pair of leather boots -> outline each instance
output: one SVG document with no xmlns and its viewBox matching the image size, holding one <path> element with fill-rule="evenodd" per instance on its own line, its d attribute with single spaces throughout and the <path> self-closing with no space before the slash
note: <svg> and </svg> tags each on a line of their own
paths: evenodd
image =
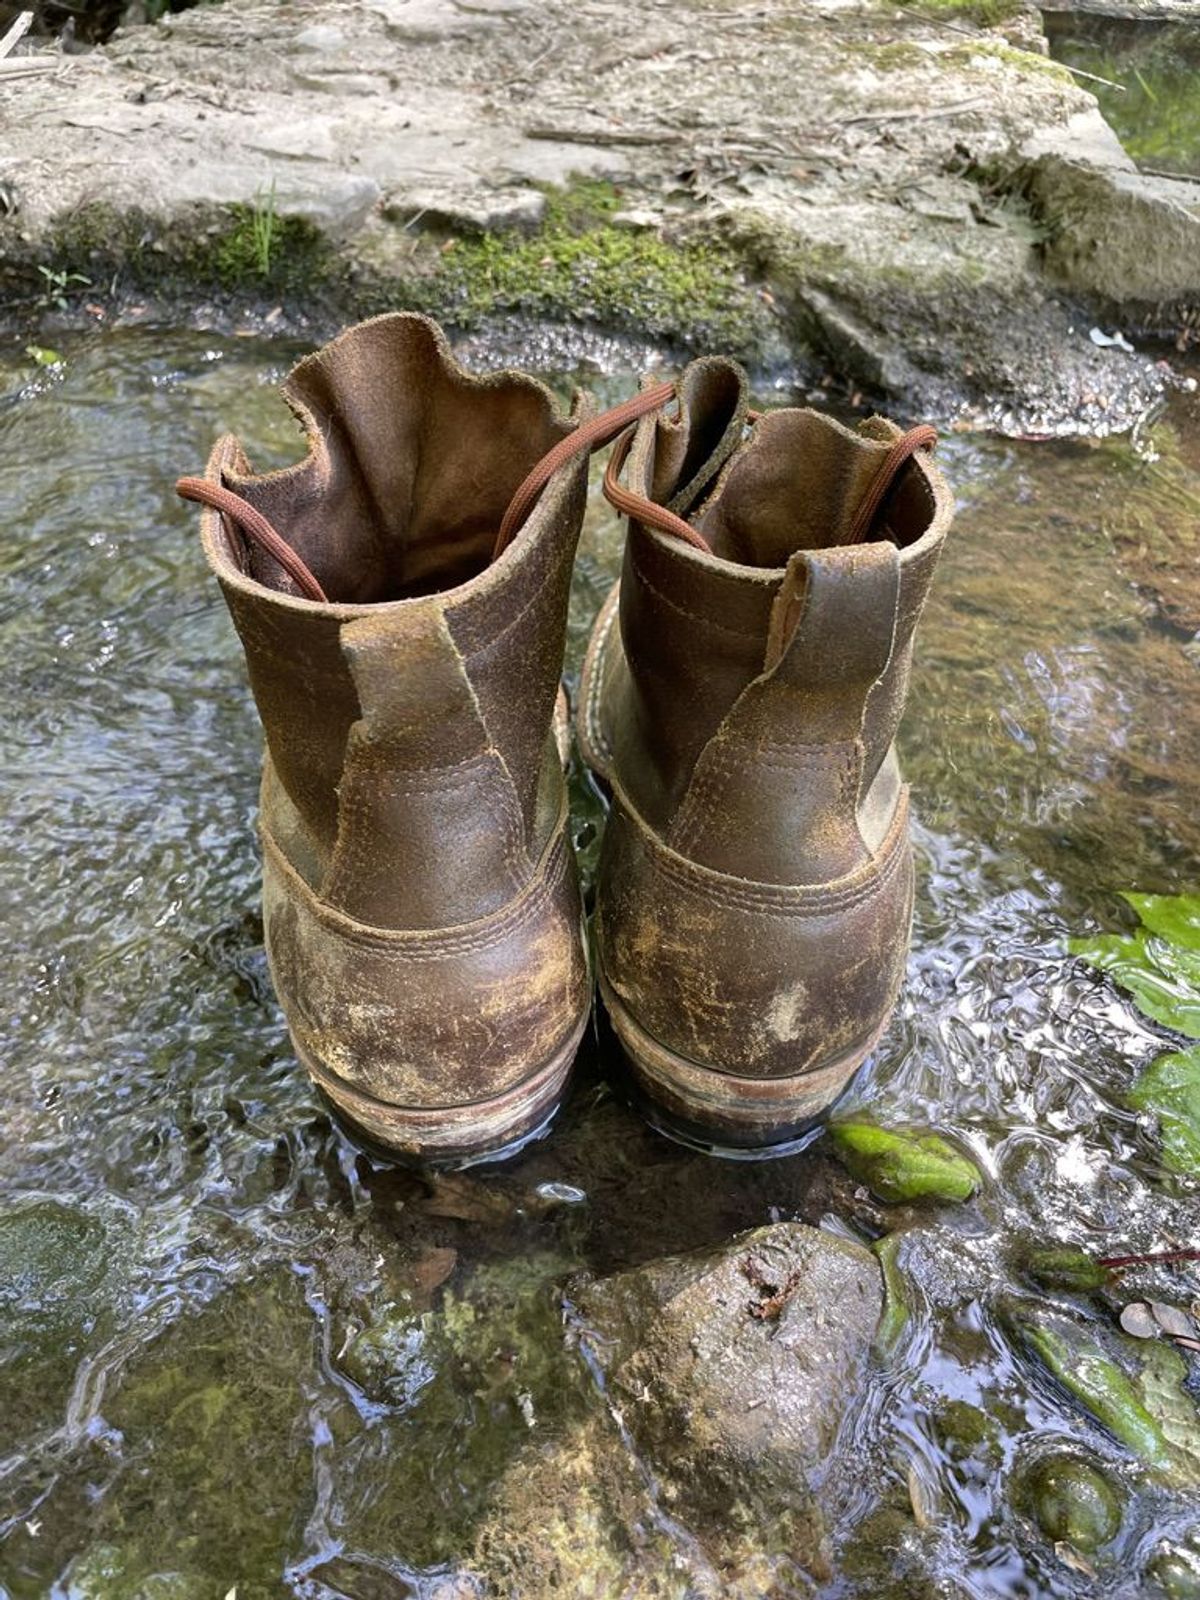
<svg viewBox="0 0 1200 1600">
<path fill-rule="evenodd" d="M 334 1107 L 376 1146 L 429 1161 L 459 1161 L 508 1152 L 545 1127 L 558 1105 L 593 1005 L 589 941 L 567 826 L 567 706 L 560 687 L 570 582 L 585 503 L 589 452 L 616 437 L 604 491 L 629 520 L 622 576 L 594 627 L 578 694 L 576 733 L 584 758 L 611 799 L 596 888 L 595 961 L 599 992 L 644 1107 L 663 1130 L 733 1152 L 784 1147 L 832 1102 L 882 1033 L 903 975 L 914 891 L 906 797 L 892 746 L 908 685 L 913 636 L 951 515 L 950 493 L 929 458 L 932 429 L 901 430 L 877 417 L 852 430 L 810 409 L 748 410 L 746 377 L 732 361 L 706 357 L 599 417 L 580 394 L 567 415 L 531 376 L 468 374 L 430 320 L 394 313 L 355 327 L 295 367 L 283 392 L 308 437 L 307 458 L 281 471 L 254 475 L 235 437 L 217 443 L 203 478 L 181 479 L 179 492 L 202 503 L 202 542 L 241 638 L 266 742 L 260 809 L 265 937 L 271 971 L 298 1057 Z"/>
</svg>

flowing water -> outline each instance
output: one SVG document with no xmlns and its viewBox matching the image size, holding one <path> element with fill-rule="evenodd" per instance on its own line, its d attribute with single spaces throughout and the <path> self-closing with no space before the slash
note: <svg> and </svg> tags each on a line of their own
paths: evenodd
<svg viewBox="0 0 1200 1600">
<path fill-rule="evenodd" d="M 1054 58 L 1094 76 L 1084 83 L 1097 97 L 1103 114 L 1140 167 L 1200 178 L 1200 29 L 1195 22 L 1155 22 L 1067 13 L 1046 13 L 1044 20 Z"/>
<path fill-rule="evenodd" d="M 1128 1595 L 1146 1592 L 1146 1563 L 1197 1520 L 1187 1494 L 1157 1482 L 1011 1341 L 1004 1303 L 1045 1297 L 1020 1272 L 1022 1250 L 1067 1240 L 1102 1255 L 1197 1242 L 1195 1184 L 1165 1175 L 1152 1125 L 1126 1108 L 1129 1082 L 1163 1042 L 1118 993 L 1064 954 L 1068 933 L 1128 920 L 1116 891 L 1200 886 L 1200 664 L 1195 655 L 1194 509 L 1185 529 L 1189 565 L 1174 565 L 1168 522 L 1200 487 L 1200 408 L 1181 395 L 1137 455 L 1126 442 L 1035 444 L 950 435 L 939 450 L 962 507 L 923 630 L 902 751 L 919 805 L 920 890 L 909 982 L 895 1021 L 853 1097 L 887 1119 L 937 1125 L 971 1149 L 987 1180 L 969 1206 L 887 1214 L 844 1178 L 822 1144 L 775 1164 L 723 1163 L 669 1144 L 643 1128 L 607 1085 L 603 1048 L 587 1047 L 575 1091 L 550 1137 L 503 1170 L 434 1180 L 369 1164 L 332 1125 L 291 1058 L 264 967 L 253 829 L 259 738 L 238 647 L 172 478 L 200 464 L 217 430 L 236 429 L 259 466 L 294 458 L 298 436 L 272 387 L 298 352 L 279 343 L 131 330 L 64 341 L 61 367 L 0 364 L 0 699 L 4 843 L 0 887 L 7 983 L 0 1020 L 0 1595 L 88 1597 L 450 1596 L 480 1592 L 456 1572 L 482 1569 L 478 1541 L 529 1452 L 610 1414 L 592 1375 L 565 1341 L 558 1291 L 579 1270 L 603 1273 L 789 1216 L 874 1235 L 903 1222 L 910 1321 L 853 1406 L 843 1435 L 830 1595 Z M 1057 1440 L 1104 1465 L 1124 1504 L 1120 1533 L 1088 1563 L 1063 1558 L 1037 1530 L 1016 1487 L 1026 1462 Z M 570 668 L 619 559 L 619 528 L 597 495 L 589 511 L 572 617 Z M 1130 1282 L 1185 1304 L 1200 1279 L 1162 1269 Z M 576 835 L 589 869 L 602 816 L 581 782 Z M 1111 1305 L 1058 1296 L 1073 1322 L 1112 1321 Z M 606 398 L 633 381 L 621 370 L 595 384 Z"/>
</svg>

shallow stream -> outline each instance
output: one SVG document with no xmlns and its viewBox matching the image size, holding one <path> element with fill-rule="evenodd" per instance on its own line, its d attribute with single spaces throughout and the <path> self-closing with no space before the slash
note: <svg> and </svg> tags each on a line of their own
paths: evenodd
<svg viewBox="0 0 1200 1600">
<path fill-rule="evenodd" d="M 1195 22 L 1163 22 L 1051 12 L 1043 16 L 1054 58 L 1091 76 L 1083 82 L 1096 95 L 1104 116 L 1142 169 L 1183 176 L 1200 177 L 1200 29 Z"/>
<path fill-rule="evenodd" d="M 0 811 L 6 819 L 0 898 L 7 981 L 0 1025 L 0 1597 L 197 1597 L 468 1595 L 497 1491 L 520 1454 L 609 1414 L 590 1373 L 566 1346 L 557 1292 L 580 1270 L 600 1274 L 785 1216 L 876 1234 L 915 1227 L 901 1260 L 913 1313 L 844 1430 L 830 1597 L 1149 1594 L 1146 1564 L 1199 1520 L 1190 1495 L 1160 1485 L 1013 1344 L 998 1309 L 1011 1296 L 1047 1298 L 1020 1274 L 1024 1249 L 1067 1241 L 1101 1256 L 1197 1242 L 1196 1184 L 1165 1174 L 1153 1127 L 1124 1103 L 1132 1076 L 1163 1044 L 1119 993 L 1064 953 L 1068 934 L 1129 921 L 1117 890 L 1183 891 L 1200 885 L 1200 609 L 1190 495 L 1200 495 L 1200 406 L 1182 395 L 1141 442 L 1029 444 L 951 434 L 939 449 L 961 509 L 923 629 L 902 752 L 918 805 L 920 886 L 909 982 L 893 1026 L 852 1095 L 885 1119 L 936 1125 L 969 1148 L 988 1175 L 983 1193 L 966 1207 L 888 1213 L 847 1180 L 822 1143 L 775 1164 L 725 1164 L 668 1144 L 645 1129 L 608 1087 L 602 1051 L 587 1047 L 575 1092 L 550 1137 L 505 1169 L 435 1181 L 373 1166 L 335 1130 L 291 1058 L 263 963 L 253 824 L 260 742 L 236 641 L 172 479 L 199 466 L 216 432 L 236 429 L 259 467 L 293 458 L 298 436 L 273 387 L 299 350 L 264 341 L 130 329 L 64 340 L 59 367 L 0 361 Z M 1027 1515 L 1013 1486 L 1030 1457 L 1057 1439 L 1107 1467 L 1124 1506 L 1119 1535 L 1083 1569 L 1061 1559 Z M 619 527 L 596 495 L 589 512 L 572 619 L 571 667 L 619 559 Z M 1187 1304 L 1200 1277 L 1158 1268 L 1127 1285 Z M 601 815 L 580 783 L 577 834 L 588 865 Z M 617 369 L 579 375 L 608 398 L 634 381 Z M 356 1333 L 387 1328 L 383 1381 Z M 1071 1319 L 1112 1319 L 1104 1305 L 1066 1297 Z"/>
</svg>

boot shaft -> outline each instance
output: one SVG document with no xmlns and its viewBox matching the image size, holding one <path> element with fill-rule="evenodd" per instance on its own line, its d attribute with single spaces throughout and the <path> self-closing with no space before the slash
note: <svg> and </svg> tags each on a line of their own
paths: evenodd
<svg viewBox="0 0 1200 1600">
<path fill-rule="evenodd" d="M 586 461 L 581 458 L 556 471 L 516 539 L 493 562 L 492 549 L 506 505 L 527 471 L 575 426 L 541 385 L 520 375 L 474 378 L 455 364 L 439 331 L 421 317 L 395 315 L 361 325 L 297 367 L 284 392 L 309 438 L 307 459 L 278 473 L 255 476 L 234 439 L 220 441 L 208 465 L 208 479 L 231 489 L 281 529 L 330 599 L 309 601 L 282 567 L 212 509 L 203 513 L 203 541 L 241 639 L 267 745 L 262 824 L 321 900 L 357 921 L 383 928 L 442 927 L 491 914 L 526 886 L 559 815 L 562 779 L 551 729 L 559 676 L 571 571 L 586 490 Z"/>
<path fill-rule="evenodd" d="M 620 590 L 621 669 L 607 723 L 614 775 L 636 810 L 673 848 L 710 868 L 754 881 L 802 884 L 825 882 L 858 869 L 878 846 L 894 813 L 900 783 L 891 747 L 905 704 L 914 635 L 949 521 L 950 498 L 938 471 L 923 457 L 904 464 L 866 542 L 844 543 L 901 430 L 877 418 L 852 431 L 811 410 L 782 410 L 759 419 L 743 443 L 744 397 L 723 392 L 714 408 L 712 374 L 690 413 L 685 389 L 677 422 L 643 421 L 630 455 L 629 486 L 649 499 L 670 507 L 675 484 L 663 461 L 688 457 L 680 435 L 719 440 L 704 471 L 677 502 L 692 500 L 691 525 L 708 550 L 631 519 Z"/>
</svg>

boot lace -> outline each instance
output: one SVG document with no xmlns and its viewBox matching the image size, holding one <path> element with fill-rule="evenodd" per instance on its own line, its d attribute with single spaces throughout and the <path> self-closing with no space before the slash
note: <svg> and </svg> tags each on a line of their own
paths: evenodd
<svg viewBox="0 0 1200 1600">
<path fill-rule="evenodd" d="M 577 426 L 540 459 L 514 492 L 500 525 L 492 553 L 493 561 L 504 552 L 531 512 L 545 486 L 559 468 L 582 453 L 602 448 L 643 416 L 664 406 L 675 396 L 674 383 L 661 383 Z M 328 597 L 315 575 L 291 545 L 279 534 L 267 517 L 236 492 L 203 478 L 188 475 L 177 480 L 176 491 L 183 499 L 206 505 L 232 521 L 242 533 L 283 567 L 307 599 L 328 603 Z"/>
<path fill-rule="evenodd" d="M 603 493 L 618 512 L 709 554 L 712 548 L 700 532 L 668 509 L 624 487 L 619 480 L 640 418 L 665 406 L 677 394 L 674 382 L 661 383 L 579 425 L 541 458 L 514 492 L 497 532 L 492 559 L 499 557 L 513 540 L 555 472 L 582 453 L 590 453 L 616 440 L 604 477 Z M 194 475 L 179 478 L 175 491 L 186 500 L 204 505 L 220 513 L 288 573 L 306 599 L 327 604 L 329 598 L 308 565 L 256 507 L 228 487 Z M 853 544 L 865 541 L 904 464 L 919 450 L 931 450 L 937 441 L 936 430 L 924 423 L 906 432 L 891 445 L 856 513 L 844 543 Z M 759 420 L 760 413 L 747 413 L 750 426 Z"/>
<path fill-rule="evenodd" d="M 711 546 L 700 532 L 675 513 L 622 485 L 619 479 L 634 436 L 632 426 L 618 440 L 606 468 L 603 484 L 604 497 L 622 514 L 665 534 L 678 538 L 699 550 L 711 554 Z M 936 430 L 928 424 L 920 424 L 896 439 L 881 462 L 868 490 L 857 508 L 843 543 L 849 545 L 865 542 L 904 465 L 920 450 L 933 450 L 938 438 Z M 760 418 L 761 413 L 749 412 L 746 419 L 752 427 Z"/>
</svg>

